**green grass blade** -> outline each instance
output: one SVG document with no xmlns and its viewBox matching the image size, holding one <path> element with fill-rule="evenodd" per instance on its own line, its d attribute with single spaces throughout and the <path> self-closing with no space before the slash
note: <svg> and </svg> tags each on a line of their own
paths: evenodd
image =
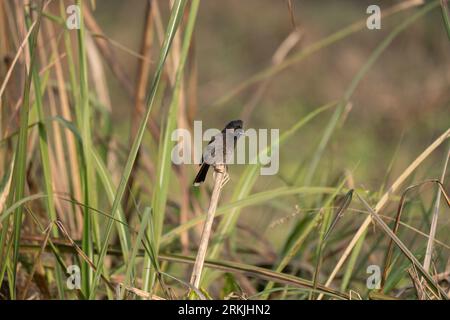
<svg viewBox="0 0 450 320">
<path fill-rule="evenodd" d="M 299 233 L 295 236 L 294 241 L 289 247 L 287 251 L 283 256 L 281 260 L 275 270 L 277 272 L 282 272 L 283 270 L 296 255 L 303 244 L 307 237 L 316 227 L 321 218 L 321 214 L 316 214 L 313 218 L 309 219 L 305 228 L 301 229 Z M 335 193 L 329 196 L 323 207 L 329 207 L 335 198 L 339 193 L 342 189 L 345 183 L 345 179 L 336 189 Z M 265 287 L 264 291 L 272 289 L 274 282 L 269 282 Z M 263 298 L 265 299 L 269 296 L 263 295 Z"/>
<path fill-rule="evenodd" d="M 38 8 L 36 25 L 32 33 L 29 44 L 30 48 L 30 68 L 25 81 L 23 99 L 23 104 L 20 111 L 20 122 L 19 137 L 17 142 L 17 146 L 13 174 L 13 185 L 7 201 L 8 207 L 15 202 L 23 198 L 24 194 L 25 181 L 26 177 L 26 160 L 28 133 L 28 125 L 30 106 L 30 91 L 32 80 L 32 71 L 36 62 L 36 45 L 42 16 L 43 6 L 43 2 L 41 0 Z M 22 208 L 20 207 L 16 209 L 14 216 L 14 228 L 12 242 L 13 240 L 13 259 L 12 263 L 13 269 L 13 280 L 10 284 L 10 291 L 12 300 L 16 298 L 16 274 L 20 243 L 20 233 L 22 222 Z M 5 255 L 9 255 L 7 251 Z"/>
<path fill-rule="evenodd" d="M 6 262 L 10 260 L 6 258 L 7 249 L 7 241 L 6 243 L 9 228 L 8 227 L 10 222 L 9 220 L 3 223 L 3 211 L 6 210 L 6 201 L 11 189 L 12 183 L 13 173 L 14 155 L 12 159 L 12 164 L 7 168 L 5 173 L 0 183 L 0 224 L 2 228 L 0 236 L 0 285 L 1 288 L 3 283 L 4 278 L 4 274 L 6 269 Z"/>
<path fill-rule="evenodd" d="M 340 288 L 341 291 L 344 292 L 346 291 L 351 279 L 351 278 L 354 274 L 354 270 L 357 259 L 362 249 L 366 234 L 366 232 L 365 232 L 358 241 L 355 246 L 347 264 L 347 267 L 344 273 Z"/>
<path fill-rule="evenodd" d="M 441 0 L 441 9 L 444 25 L 449 39 L 450 41 L 450 22 L 448 6 L 448 1 L 446 0 Z"/>
<path fill-rule="evenodd" d="M 93 261 L 93 242 L 95 238 L 91 235 L 96 234 L 98 237 L 98 222 L 95 215 L 90 215 L 88 206 L 97 207 L 96 194 L 96 183 L 95 174 L 93 166 L 92 153 L 93 147 L 92 142 L 91 125 L 90 127 L 91 115 L 89 101 L 89 91 L 88 78 L 87 61 L 85 43 L 85 26 L 83 20 L 83 16 L 81 13 L 80 18 L 80 27 L 77 31 L 79 64 L 79 102 L 81 116 L 78 123 L 83 140 L 82 146 L 84 158 L 84 165 L 85 169 L 83 182 L 84 184 L 84 204 L 87 206 L 84 212 L 83 219 L 82 249 L 89 259 Z M 92 279 L 92 270 L 86 261 L 82 261 L 81 269 L 82 277 L 82 291 L 85 296 L 89 296 Z M 80 0 L 76 0 L 81 12 L 82 10 L 83 2 Z"/>
<path fill-rule="evenodd" d="M 322 266 L 322 261 L 323 253 L 325 249 L 328 239 L 330 235 L 334 230 L 338 222 L 342 217 L 344 213 L 348 208 L 352 200 L 353 190 L 350 190 L 346 195 L 342 203 L 336 212 L 334 219 L 331 222 L 331 214 L 333 210 L 329 210 L 325 209 L 325 213 L 320 230 L 319 235 L 319 239 L 316 251 L 316 264 L 313 276 L 313 289 L 315 290 L 319 281 L 320 270 Z M 314 299 L 314 292 L 311 292 L 309 298 L 310 300 Z M 336 199 L 336 195 L 335 197 L 330 199 L 330 201 L 326 204 L 331 204 L 332 201 Z M 340 185 L 343 187 L 345 181 Z"/>
<path fill-rule="evenodd" d="M 25 203 L 36 200 L 46 198 L 47 196 L 48 195 L 40 194 L 34 194 L 36 195 L 26 196 L 28 197 L 23 197 L 18 201 L 14 203 L 3 211 L 0 216 L 0 223 L 7 219 L 9 215 L 13 213 L 17 210 L 21 208 Z"/>
<path fill-rule="evenodd" d="M 312 282 L 301 278 L 255 266 L 235 262 L 211 260 L 205 260 L 205 267 L 216 270 L 239 273 L 243 273 L 254 277 L 279 283 L 298 287 L 302 287 L 311 289 L 313 286 Z M 175 255 L 161 254 L 159 259 L 167 261 L 193 264 L 196 258 Z M 348 299 L 348 295 L 339 292 L 318 284 L 317 291 L 335 298 L 342 299 Z"/>
<path fill-rule="evenodd" d="M 57 217 L 55 207 L 53 191 L 52 184 L 53 186 L 53 179 L 50 164 L 48 139 L 47 130 L 44 121 L 45 116 L 44 115 L 42 98 L 41 94 L 42 90 L 39 72 L 37 64 L 34 64 L 32 70 L 32 79 L 35 96 L 35 103 L 38 117 L 39 147 L 42 165 L 44 184 L 44 189 L 47 196 L 45 199 L 46 207 L 50 221 L 56 221 Z M 64 300 L 64 291 L 65 285 L 63 279 L 63 272 L 58 264 L 56 266 L 55 270 L 56 276 L 56 281 L 58 290 L 59 298 Z M 52 227 L 52 237 L 58 237 L 58 231 L 56 227 Z M 29 29 L 31 24 L 30 17 L 26 17 L 27 26 Z"/>
<path fill-rule="evenodd" d="M 189 15 L 182 46 L 180 54 L 180 59 L 176 74 L 175 82 L 173 91 L 172 100 L 170 104 L 169 111 L 158 158 L 156 185 L 153 197 L 153 201 L 155 224 L 155 238 L 156 254 L 159 250 L 159 244 L 163 226 L 169 184 L 172 165 L 171 154 L 174 144 L 172 140 L 172 132 L 176 129 L 178 109 L 185 64 L 188 56 L 200 1 L 196 0 L 191 2 Z M 146 257 L 144 265 L 145 265 L 143 279 L 143 290 L 148 292 L 152 285 L 154 280 L 153 269 L 151 265 L 150 257 Z"/>
<path fill-rule="evenodd" d="M 182 18 L 186 1 L 179 0 L 174 3 L 166 34 L 160 55 L 153 81 L 147 101 L 147 107 L 143 117 L 142 117 L 136 137 L 132 145 L 116 194 L 111 211 L 111 215 L 114 217 L 121 203 L 128 181 L 138 150 L 143 138 L 146 126 L 153 104 L 160 80 L 164 65 L 174 36 L 178 28 L 179 23 Z M 98 259 L 96 266 L 97 269 L 94 276 L 90 295 L 90 299 L 94 299 L 96 290 L 100 277 L 103 264 L 112 230 L 113 220 L 109 220 L 106 229 Z"/>
<path fill-rule="evenodd" d="M 440 295 L 442 299 L 448 300 L 449 298 L 446 291 L 445 291 L 438 285 L 430 274 L 423 268 L 421 264 L 413 254 L 406 246 L 394 233 L 386 224 L 371 206 L 357 193 L 358 198 L 363 204 L 366 209 L 370 212 L 372 217 L 375 221 L 391 239 L 395 242 L 398 247 L 410 261 L 414 266 L 427 281 L 432 289 L 434 289 L 436 293 Z"/>
<path fill-rule="evenodd" d="M 146 207 L 143 214 L 138 234 L 129 259 L 126 259 L 126 265 L 125 280 L 124 282 L 125 286 L 129 286 L 131 282 L 131 277 L 133 272 L 135 274 L 136 257 L 140 247 L 140 245 L 145 235 L 145 230 L 146 232 L 147 225 L 151 218 L 151 213 L 152 209 L 150 207 Z"/>
<path fill-rule="evenodd" d="M 106 166 L 98 153 L 94 149 L 93 154 L 93 159 L 95 164 L 96 170 L 107 196 L 109 202 L 112 205 L 114 201 L 114 188 L 113 184 L 112 179 L 107 170 Z M 125 227 L 126 223 L 126 218 L 124 212 L 120 206 L 118 209 L 118 215 L 117 219 L 121 222 L 116 224 L 120 242 L 124 257 L 124 260 L 127 261 L 130 253 L 131 244 L 130 236 Z"/>
<path fill-rule="evenodd" d="M 298 194 L 305 195 L 328 194 L 332 194 L 336 192 L 336 188 L 324 187 L 281 187 L 273 190 L 256 193 L 239 200 L 234 201 L 221 205 L 216 211 L 216 217 L 232 214 L 235 210 L 239 210 L 249 206 L 261 205 L 279 197 Z M 192 228 L 201 223 L 206 219 L 206 213 L 197 217 L 191 219 L 187 222 L 169 231 L 162 236 L 161 244 L 168 244 L 182 233 Z"/>
</svg>

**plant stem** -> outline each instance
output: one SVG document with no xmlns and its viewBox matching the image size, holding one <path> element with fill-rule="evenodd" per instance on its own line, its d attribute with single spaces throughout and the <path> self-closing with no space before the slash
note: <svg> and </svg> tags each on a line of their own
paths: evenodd
<svg viewBox="0 0 450 320">
<path fill-rule="evenodd" d="M 225 175 L 225 171 L 226 169 L 224 165 L 216 165 L 214 168 L 216 174 L 214 186 L 205 222 L 202 233 L 199 247 L 193 269 L 190 282 L 195 288 L 199 288 L 200 280 L 203 267 L 205 259 L 213 222 L 221 190 Z"/>
<path fill-rule="evenodd" d="M 438 191 L 435 202 L 435 206 L 431 224 L 429 236 L 427 244 L 427 247 L 423 264 L 424 269 L 428 272 L 430 268 L 432 255 L 433 251 L 433 246 L 436 233 L 438 217 L 439 217 L 439 211 L 441 196 L 441 192 L 438 188 Z M 445 179 L 448 163 L 449 165 L 450 151 L 450 146 L 447 152 L 443 170 L 440 181 L 443 185 Z"/>
</svg>

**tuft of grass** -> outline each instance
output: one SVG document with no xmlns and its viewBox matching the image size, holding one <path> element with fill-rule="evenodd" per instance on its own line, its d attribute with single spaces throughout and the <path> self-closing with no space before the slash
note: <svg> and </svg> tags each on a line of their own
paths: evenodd
<svg viewBox="0 0 450 320">
<path fill-rule="evenodd" d="M 28 123 L 31 106 L 30 94 L 33 77 L 33 70 L 37 61 L 36 46 L 42 17 L 42 13 L 44 6 L 44 1 L 40 1 L 37 13 L 37 20 L 33 31 L 29 39 L 30 62 L 25 82 L 22 107 L 20 113 L 20 120 L 19 135 L 17 143 L 17 150 L 15 156 L 11 190 L 8 196 L 7 207 L 10 207 L 13 203 L 21 200 L 24 196 L 26 169 L 28 130 Z M 0 283 L 3 283 L 5 268 L 8 268 L 9 291 L 12 299 L 16 299 L 16 289 L 17 267 L 19 255 L 20 241 L 20 236 L 23 214 L 21 205 L 14 211 L 13 236 L 8 246 L 7 242 L 7 231 L 9 228 L 9 220 L 2 227 L 2 238 L 0 242 L 1 246 L 2 256 L 7 258 L 2 260 L 3 262 L 0 272 Z M 9 256 L 9 251 L 12 245 L 13 249 L 12 261 Z"/>
</svg>

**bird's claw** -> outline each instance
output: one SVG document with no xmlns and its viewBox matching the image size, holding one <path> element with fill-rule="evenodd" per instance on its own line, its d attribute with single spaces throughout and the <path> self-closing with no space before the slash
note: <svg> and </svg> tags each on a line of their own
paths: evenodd
<svg viewBox="0 0 450 320">
<path fill-rule="evenodd" d="M 220 189 L 222 189 L 226 184 L 227 183 L 229 182 L 230 178 L 228 173 L 226 172 L 224 172 L 224 176 L 221 183 Z"/>
</svg>

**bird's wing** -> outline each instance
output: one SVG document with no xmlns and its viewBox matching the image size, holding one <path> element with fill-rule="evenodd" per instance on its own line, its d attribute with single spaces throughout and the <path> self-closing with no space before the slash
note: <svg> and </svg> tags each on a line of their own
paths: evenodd
<svg viewBox="0 0 450 320">
<path fill-rule="evenodd" d="M 221 155 L 223 152 L 223 137 L 222 133 L 219 133 L 211 139 L 210 143 L 208 144 L 204 150 L 202 158 L 202 161 L 205 162 L 205 158 L 208 164 L 213 164 L 218 161 L 222 161 L 220 159 L 216 159 L 216 155 Z"/>
<path fill-rule="evenodd" d="M 208 146 L 210 146 L 215 140 L 215 136 L 213 136 L 210 141 L 209 141 L 207 146 L 203 151 L 201 161 L 202 162 L 198 165 L 200 166 L 202 165 L 204 161 L 204 157 L 205 153 L 207 150 Z"/>
</svg>

